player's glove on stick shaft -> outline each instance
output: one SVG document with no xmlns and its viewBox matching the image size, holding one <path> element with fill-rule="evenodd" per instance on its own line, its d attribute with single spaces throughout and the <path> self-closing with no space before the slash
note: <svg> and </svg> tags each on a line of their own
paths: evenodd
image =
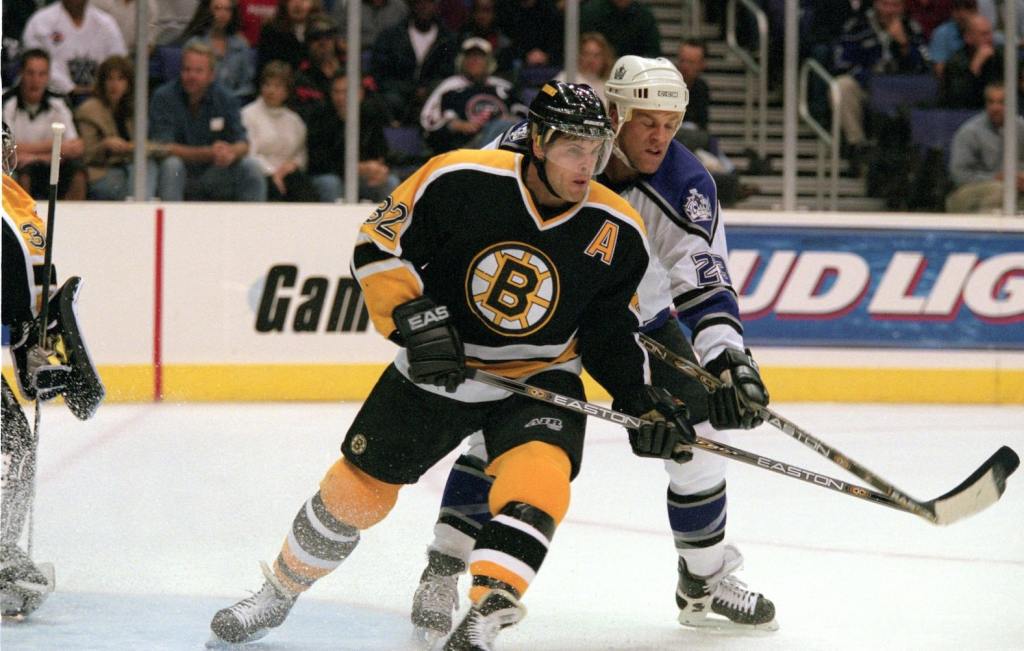
<svg viewBox="0 0 1024 651">
<path fill-rule="evenodd" d="M 643 386 L 632 395 L 615 401 L 612 408 L 639 417 L 649 422 L 637 429 L 628 429 L 629 439 L 634 454 L 644 457 L 654 457 L 682 462 L 692 460 L 692 451 L 689 445 L 695 441 L 696 433 L 688 422 L 688 410 L 682 402 L 676 399 L 666 390 L 660 387 Z"/>
<path fill-rule="evenodd" d="M 447 307 L 437 304 L 425 295 L 396 306 L 392 315 L 397 328 L 401 346 L 406 347 L 409 363 L 409 373 L 413 382 L 443 387 L 451 394 L 465 379 L 465 362 L 463 346 L 457 332 L 451 324 Z"/>
<path fill-rule="evenodd" d="M 757 364 L 750 355 L 749 348 L 745 353 L 735 349 L 727 349 L 706 364 L 706 370 L 722 379 L 725 384 L 709 394 L 708 399 L 709 420 L 715 429 L 750 429 L 758 426 L 763 422 L 761 418 L 748 404 L 767 406 L 769 401 L 769 394 L 760 376 Z"/>
</svg>

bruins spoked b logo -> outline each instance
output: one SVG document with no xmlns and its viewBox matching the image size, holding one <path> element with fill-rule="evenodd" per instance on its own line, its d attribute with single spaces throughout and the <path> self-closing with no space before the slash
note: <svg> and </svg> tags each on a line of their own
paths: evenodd
<svg viewBox="0 0 1024 651">
<path fill-rule="evenodd" d="M 557 271 L 548 258 L 536 248 L 519 242 L 504 242 L 495 245 L 478 255 L 471 264 L 466 283 L 467 299 L 473 310 L 491 330 L 507 336 L 526 336 L 540 329 L 548 320 L 557 306 L 560 288 Z"/>
</svg>

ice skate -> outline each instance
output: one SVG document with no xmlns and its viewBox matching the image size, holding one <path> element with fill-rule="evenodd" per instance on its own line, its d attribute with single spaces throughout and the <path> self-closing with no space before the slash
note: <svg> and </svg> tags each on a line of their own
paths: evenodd
<svg viewBox="0 0 1024 651">
<path fill-rule="evenodd" d="M 21 621 L 37 609 L 54 590 L 54 569 L 51 563 L 36 564 L 16 545 L 9 544 L 3 546 L 0 567 L 0 610 L 5 621 Z"/>
<path fill-rule="evenodd" d="M 297 598 L 283 587 L 266 564 L 260 563 L 267 580 L 258 592 L 228 608 L 218 611 L 213 618 L 210 626 L 214 636 L 207 644 L 208 649 L 228 644 L 239 644 L 251 642 L 262 638 L 272 629 L 284 622 Z"/>
<path fill-rule="evenodd" d="M 443 651 L 493 651 L 495 638 L 500 630 L 517 623 L 526 616 L 526 609 L 513 594 L 504 590 L 490 590 L 480 602 L 472 607 L 444 645 Z"/>
<path fill-rule="evenodd" d="M 709 577 L 696 577 L 689 572 L 683 559 L 679 559 L 679 581 L 677 586 L 676 599 L 680 612 L 678 621 L 685 626 L 723 630 L 754 630 L 773 631 L 778 629 L 773 603 L 761 594 L 748 589 L 745 584 L 731 575 L 742 566 L 742 556 L 735 547 L 728 544 L 725 548 L 725 559 L 722 569 Z"/>
<path fill-rule="evenodd" d="M 451 631 L 453 614 L 458 608 L 458 577 L 467 569 L 463 560 L 432 550 L 428 553 L 428 564 L 421 576 L 420 583 L 414 595 L 411 620 L 415 628 L 414 638 L 428 647 Z"/>
</svg>

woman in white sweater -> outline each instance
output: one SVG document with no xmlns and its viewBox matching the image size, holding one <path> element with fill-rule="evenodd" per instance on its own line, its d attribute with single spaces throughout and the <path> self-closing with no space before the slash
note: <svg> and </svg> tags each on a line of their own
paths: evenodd
<svg viewBox="0 0 1024 651">
<path fill-rule="evenodd" d="M 306 126 L 298 114 L 285 106 L 292 86 L 293 78 L 290 66 L 282 62 L 274 61 L 266 65 L 260 76 L 260 95 L 255 101 L 242 108 L 241 117 L 248 134 L 249 155 L 261 165 L 268 180 L 268 201 L 300 201 L 315 202 L 319 197 L 305 171 L 307 164 Z"/>
</svg>

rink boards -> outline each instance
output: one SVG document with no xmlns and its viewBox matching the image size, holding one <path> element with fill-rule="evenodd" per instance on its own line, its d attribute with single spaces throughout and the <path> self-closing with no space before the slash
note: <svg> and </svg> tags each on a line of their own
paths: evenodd
<svg viewBox="0 0 1024 651">
<path fill-rule="evenodd" d="M 170 400 L 229 401 L 362 399 L 396 348 L 373 330 L 348 266 L 358 226 L 373 209 L 368 205 L 129 204 L 92 202 L 59 204 L 53 256 L 60 277 L 83 276 L 79 319 L 112 401 Z M 727 271 L 712 260 L 695 262 L 709 280 L 726 273 L 739 292 L 747 341 L 754 349 L 775 400 L 1024 403 L 1024 220 L 967 216 L 725 212 L 731 245 Z"/>
</svg>

